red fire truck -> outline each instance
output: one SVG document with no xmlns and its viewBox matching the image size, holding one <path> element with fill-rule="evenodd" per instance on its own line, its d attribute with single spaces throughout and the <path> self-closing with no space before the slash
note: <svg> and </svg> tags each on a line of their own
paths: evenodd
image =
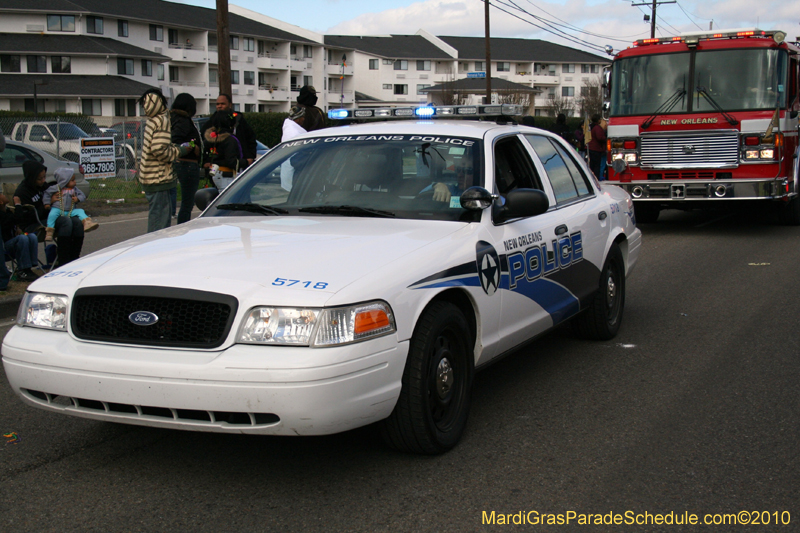
<svg viewBox="0 0 800 533">
<path fill-rule="evenodd" d="M 782 224 L 800 225 L 800 190 L 798 164 L 798 112 L 800 108 L 798 93 L 798 62 L 800 47 L 786 42 L 784 32 L 747 29 L 683 34 L 675 37 L 640 40 L 616 55 L 606 82 L 610 101 L 608 135 L 609 178 L 627 190 L 634 199 L 635 212 L 638 222 L 656 222 L 661 209 L 701 207 L 704 202 L 743 200 L 770 201 L 776 203 Z"/>
</svg>

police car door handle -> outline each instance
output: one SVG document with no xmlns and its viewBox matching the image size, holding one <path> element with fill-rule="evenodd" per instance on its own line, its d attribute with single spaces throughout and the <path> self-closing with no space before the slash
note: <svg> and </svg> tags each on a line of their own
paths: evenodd
<svg viewBox="0 0 800 533">
<path fill-rule="evenodd" d="M 605 220 L 607 217 L 607 213 L 604 211 L 602 211 L 598 213 L 598 216 L 599 220 Z"/>
<path fill-rule="evenodd" d="M 555 228 L 555 233 L 556 235 L 560 235 L 565 233 L 568 231 L 568 227 L 565 225 L 561 225 Z"/>
</svg>

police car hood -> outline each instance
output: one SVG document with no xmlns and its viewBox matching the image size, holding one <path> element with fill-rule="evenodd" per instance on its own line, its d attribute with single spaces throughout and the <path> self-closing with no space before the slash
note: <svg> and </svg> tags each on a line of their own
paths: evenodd
<svg viewBox="0 0 800 533">
<path fill-rule="evenodd" d="M 155 286 L 194 289 L 233 295 L 243 302 L 255 296 L 269 296 L 269 304 L 320 305 L 350 284 L 423 247 L 463 228 L 466 224 L 455 222 L 343 217 L 261 217 L 247 216 L 202 218 L 112 246 L 73 262 L 36 281 L 30 290 L 63 293 L 85 287 L 112 286 Z"/>
</svg>

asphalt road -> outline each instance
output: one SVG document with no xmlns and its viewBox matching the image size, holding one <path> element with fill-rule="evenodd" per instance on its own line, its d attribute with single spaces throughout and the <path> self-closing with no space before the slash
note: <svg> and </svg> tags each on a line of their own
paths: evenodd
<svg viewBox="0 0 800 533">
<path fill-rule="evenodd" d="M 574 340 L 566 326 L 478 374 L 468 429 L 459 447 L 440 457 L 420 457 L 387 451 L 369 428 L 329 437 L 283 438 L 204 434 L 109 424 L 55 415 L 24 406 L 10 391 L 4 375 L 0 376 L 0 430 L 18 434 L 19 442 L 0 445 L 0 530 L 11 531 L 469 531 L 520 527 L 481 524 L 494 511 L 496 525 L 501 514 L 536 520 L 535 513 L 617 514 L 642 519 L 645 513 L 703 516 L 746 511 L 771 525 L 619 525 L 581 526 L 574 517 L 569 525 L 528 526 L 523 529 L 541 531 L 800 531 L 800 350 L 798 346 L 800 326 L 800 229 L 775 226 L 759 218 L 732 214 L 674 212 L 656 224 L 644 226 L 645 242 L 640 264 L 628 281 L 624 324 L 615 341 L 602 343 Z M 134 231 L 135 222 L 104 225 L 97 233 Z"/>
</svg>

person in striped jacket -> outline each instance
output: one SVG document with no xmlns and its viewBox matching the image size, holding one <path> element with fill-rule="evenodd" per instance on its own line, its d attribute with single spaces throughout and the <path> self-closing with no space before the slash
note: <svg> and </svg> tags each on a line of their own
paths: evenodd
<svg viewBox="0 0 800 533">
<path fill-rule="evenodd" d="M 166 99 L 158 88 L 153 88 L 146 91 L 139 100 L 148 118 L 144 133 L 138 178 L 147 199 L 149 208 L 148 217 L 148 233 L 162 229 L 170 226 L 171 218 L 170 190 L 177 187 L 177 179 L 171 163 L 193 151 L 199 154 L 199 148 L 191 143 L 181 145 L 171 144 L 171 124 Z"/>
</svg>

